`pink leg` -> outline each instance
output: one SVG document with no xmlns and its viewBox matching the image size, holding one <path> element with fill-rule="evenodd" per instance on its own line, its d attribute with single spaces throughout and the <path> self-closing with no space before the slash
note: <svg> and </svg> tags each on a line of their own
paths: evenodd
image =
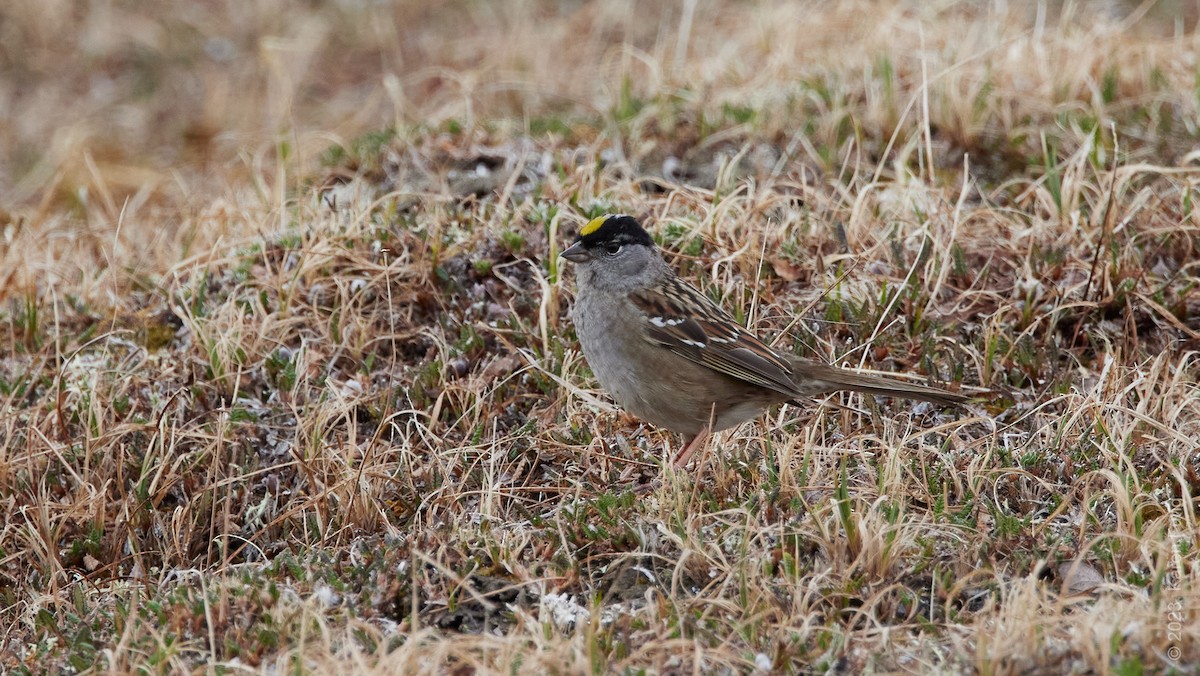
<svg viewBox="0 0 1200 676">
<path fill-rule="evenodd" d="M 674 465 L 679 468 L 684 468 L 687 464 L 695 452 L 704 445 L 710 435 L 708 427 L 704 427 L 697 435 L 687 442 L 683 448 L 676 456 L 674 460 Z"/>
</svg>

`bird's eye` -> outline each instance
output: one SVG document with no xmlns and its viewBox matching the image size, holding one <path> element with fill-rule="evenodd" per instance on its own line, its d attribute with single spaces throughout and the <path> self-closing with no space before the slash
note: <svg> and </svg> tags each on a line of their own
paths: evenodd
<svg viewBox="0 0 1200 676">
<path fill-rule="evenodd" d="M 610 255 L 615 255 L 619 253 L 622 248 L 621 244 L 612 243 L 605 246 L 605 251 Z"/>
</svg>

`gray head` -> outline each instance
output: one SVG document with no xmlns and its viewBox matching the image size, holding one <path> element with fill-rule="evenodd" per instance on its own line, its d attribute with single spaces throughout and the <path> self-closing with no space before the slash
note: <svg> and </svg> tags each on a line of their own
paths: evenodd
<svg viewBox="0 0 1200 676">
<path fill-rule="evenodd" d="M 651 237 L 633 217 L 617 214 L 595 218 L 582 228 L 573 244 L 560 255 L 578 265 L 577 275 L 580 286 L 615 291 L 620 291 L 645 287 L 659 277 L 666 267 Z"/>
</svg>

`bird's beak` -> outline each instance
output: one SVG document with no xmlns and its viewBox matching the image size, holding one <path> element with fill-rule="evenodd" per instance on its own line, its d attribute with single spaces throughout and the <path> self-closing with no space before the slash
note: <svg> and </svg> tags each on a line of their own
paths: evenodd
<svg viewBox="0 0 1200 676">
<path fill-rule="evenodd" d="M 591 255 L 583 246 L 582 241 L 578 241 L 560 253 L 560 256 L 569 260 L 575 263 L 585 263 L 591 259 Z"/>
</svg>

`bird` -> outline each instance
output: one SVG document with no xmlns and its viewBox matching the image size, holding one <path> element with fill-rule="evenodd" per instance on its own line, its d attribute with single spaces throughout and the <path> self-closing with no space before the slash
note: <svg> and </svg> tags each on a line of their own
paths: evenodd
<svg viewBox="0 0 1200 676">
<path fill-rule="evenodd" d="M 840 390 L 926 401 L 940 405 L 959 405 L 970 399 L 962 394 L 828 365 L 773 349 L 670 268 L 650 235 L 635 218 L 624 214 L 607 214 L 590 220 L 560 256 L 574 265 L 577 289 L 569 315 L 585 358 L 596 379 L 621 408 L 649 424 L 684 436 L 686 442 L 673 461 L 682 468 L 707 435 L 753 420 L 776 404 L 792 403 Z"/>
</svg>

